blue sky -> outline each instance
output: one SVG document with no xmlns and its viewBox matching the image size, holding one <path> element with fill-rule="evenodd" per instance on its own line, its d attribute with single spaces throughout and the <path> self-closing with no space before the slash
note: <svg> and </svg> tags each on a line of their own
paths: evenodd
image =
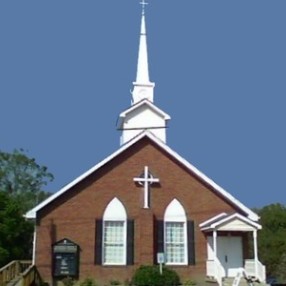
<svg viewBox="0 0 286 286">
<path fill-rule="evenodd" d="M 167 135 L 168 145 L 249 207 L 259 207 L 277 202 L 285 204 L 286 144 L 285 133 L 286 111 L 286 36 L 286 0 L 242 0 L 238 1 L 220 0 L 192 0 L 166 1 L 150 0 L 146 10 L 150 73 L 151 80 L 155 82 L 155 104 L 172 116 Z M 31 0 L 1 0 L 0 5 L 0 118 L 1 125 L 0 150 L 9 152 L 16 148 L 23 148 L 41 164 L 46 165 L 55 177 L 55 181 L 47 186 L 47 190 L 56 191 L 87 170 L 118 148 L 120 133 L 116 129 L 117 115 L 130 105 L 130 90 L 135 79 L 140 23 L 141 8 L 137 0 L 116 1 L 112 0 L 51 0 L 47 1 Z"/>
</svg>

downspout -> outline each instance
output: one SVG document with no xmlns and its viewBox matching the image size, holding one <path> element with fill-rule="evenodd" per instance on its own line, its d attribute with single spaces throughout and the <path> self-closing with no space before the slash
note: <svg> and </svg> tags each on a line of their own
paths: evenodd
<svg viewBox="0 0 286 286">
<path fill-rule="evenodd" d="M 33 245 L 32 260 L 32 265 L 35 265 L 36 253 L 36 223 L 34 223 L 34 228 L 33 241 Z"/>
</svg>

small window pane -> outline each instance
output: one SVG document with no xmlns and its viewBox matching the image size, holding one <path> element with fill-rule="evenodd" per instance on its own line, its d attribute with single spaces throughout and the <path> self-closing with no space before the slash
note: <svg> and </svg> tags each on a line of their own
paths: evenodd
<svg viewBox="0 0 286 286">
<path fill-rule="evenodd" d="M 105 221 L 104 224 L 104 230 L 103 253 L 104 263 L 107 264 L 122 264 L 125 262 L 124 255 L 125 251 L 124 250 L 124 222 L 122 221 Z"/>
<path fill-rule="evenodd" d="M 166 222 L 165 225 L 165 245 L 166 257 L 167 263 L 177 263 L 181 264 L 185 262 L 185 252 L 186 254 L 185 247 L 185 223 L 183 222 Z"/>
</svg>

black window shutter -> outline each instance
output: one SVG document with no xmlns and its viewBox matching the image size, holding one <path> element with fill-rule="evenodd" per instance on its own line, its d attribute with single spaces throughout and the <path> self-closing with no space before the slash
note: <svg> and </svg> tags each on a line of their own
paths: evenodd
<svg viewBox="0 0 286 286">
<path fill-rule="evenodd" d="M 157 252 L 164 252 L 164 221 L 162 220 L 158 220 L 156 226 L 157 224 Z M 155 255 L 157 255 L 156 253 Z"/>
<path fill-rule="evenodd" d="M 101 219 L 97 219 L 96 221 L 96 225 L 95 242 L 95 264 L 100 265 L 102 264 L 102 242 L 103 226 L 103 222 Z"/>
<path fill-rule="evenodd" d="M 134 220 L 128 220 L 127 223 L 127 265 L 133 265 L 134 263 Z"/>
<path fill-rule="evenodd" d="M 195 236 L 194 221 L 190 221 L 192 220 L 188 221 L 187 226 L 188 244 L 188 264 L 191 265 L 195 265 Z"/>
</svg>

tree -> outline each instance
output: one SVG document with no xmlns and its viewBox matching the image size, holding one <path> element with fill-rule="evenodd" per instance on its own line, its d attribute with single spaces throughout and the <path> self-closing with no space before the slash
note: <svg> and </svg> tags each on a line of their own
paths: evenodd
<svg viewBox="0 0 286 286">
<path fill-rule="evenodd" d="M 34 158 L 30 158 L 25 155 L 22 149 L 16 150 L 12 153 L 8 153 L 0 151 L 0 191 L 4 191 L 11 197 L 21 202 L 21 207 L 23 212 L 24 212 L 31 208 L 47 197 L 48 193 L 42 190 L 42 189 L 48 182 L 53 180 L 53 175 L 47 171 L 47 167 L 38 165 Z"/>
<path fill-rule="evenodd" d="M 25 220 L 22 214 L 22 210 L 16 200 L 4 192 L 0 192 L 0 268 L 12 260 L 21 259 L 27 259 L 31 257 L 31 248 L 33 233 L 33 224 L 30 222 Z"/>
<path fill-rule="evenodd" d="M 285 282 L 286 277 L 281 275 L 285 272 L 286 258 L 286 209 L 284 205 L 278 204 L 272 204 L 255 211 L 261 216 L 260 222 L 262 225 L 262 229 L 259 233 L 258 240 L 258 245 L 260 257 L 261 261 L 266 265 L 267 273 L 268 275 L 277 277 L 281 281 Z M 280 269 L 284 269 L 282 273 Z"/>
<path fill-rule="evenodd" d="M 47 171 L 47 167 L 38 165 L 34 159 L 27 157 L 22 150 L 16 150 L 12 153 L 7 153 L 0 151 L 0 267 L 6 264 L 12 260 L 23 259 L 31 259 L 33 231 L 33 223 L 25 220 L 23 214 L 50 195 L 42 189 L 48 182 L 53 180 L 53 175 Z"/>
</svg>

